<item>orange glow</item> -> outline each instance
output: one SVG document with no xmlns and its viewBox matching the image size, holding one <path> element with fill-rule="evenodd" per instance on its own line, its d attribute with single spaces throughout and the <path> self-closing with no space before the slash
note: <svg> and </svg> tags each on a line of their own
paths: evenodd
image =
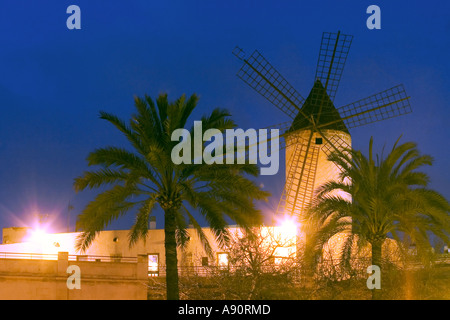
<svg viewBox="0 0 450 320">
<path fill-rule="evenodd" d="M 294 257 L 295 255 L 299 224 L 296 219 L 292 216 L 287 216 L 277 219 L 277 226 L 273 228 L 272 233 L 272 239 L 270 239 L 271 245 L 275 242 L 278 246 L 275 251 L 275 257 L 276 255 L 275 263 L 278 264 L 282 261 L 282 258 Z"/>
<path fill-rule="evenodd" d="M 299 224 L 297 220 L 292 216 L 285 216 L 282 218 L 277 220 L 277 224 L 279 228 L 279 231 L 283 238 L 288 239 L 293 238 L 297 236 L 297 231 L 299 227 Z"/>
<path fill-rule="evenodd" d="M 32 251 L 36 251 L 39 253 L 52 255 L 57 254 L 60 249 L 60 245 L 57 239 L 59 237 L 55 234 L 48 233 L 47 229 L 37 227 L 39 228 L 32 229 L 28 237 L 24 239 L 26 243 L 30 246 L 30 251 L 32 247 Z"/>
<path fill-rule="evenodd" d="M 40 229 L 35 229 L 33 230 L 32 230 L 30 235 L 27 240 L 34 243 L 40 244 L 44 242 L 47 236 L 47 234 L 44 230 Z"/>
<path fill-rule="evenodd" d="M 218 261 L 218 265 L 219 267 L 224 268 L 228 267 L 229 260 L 228 259 L 228 253 L 218 253 L 217 255 Z"/>
</svg>

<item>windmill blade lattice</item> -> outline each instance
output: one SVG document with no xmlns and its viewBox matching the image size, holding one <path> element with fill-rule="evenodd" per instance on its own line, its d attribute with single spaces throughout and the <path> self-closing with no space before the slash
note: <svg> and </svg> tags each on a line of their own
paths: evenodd
<svg viewBox="0 0 450 320">
<path fill-rule="evenodd" d="M 242 49 L 236 47 L 233 53 L 244 62 L 240 70 L 238 71 L 237 76 L 292 119 L 297 115 L 304 99 L 288 82 L 257 50 L 247 59 L 243 58 L 245 54 Z"/>
<path fill-rule="evenodd" d="M 288 147 L 298 143 L 307 143 L 307 140 L 302 137 L 298 135 L 294 135 L 288 140 L 290 141 L 286 141 L 286 136 L 289 135 L 288 131 L 292 125 L 292 122 L 286 121 L 288 122 L 283 122 L 279 124 L 270 126 L 264 128 L 262 128 L 270 131 L 272 129 L 278 129 L 279 131 L 279 136 L 275 138 L 284 138 L 279 140 L 279 150 L 282 150 L 287 148 Z M 263 143 L 271 141 L 274 137 L 271 137 L 264 141 L 262 140 L 259 141 Z"/>
<path fill-rule="evenodd" d="M 295 144 L 295 148 L 290 158 L 290 166 L 286 178 L 286 183 L 281 196 L 276 212 L 277 215 L 291 215 L 302 212 L 311 201 L 314 193 L 314 181 L 317 168 L 319 154 L 320 148 L 309 143 L 305 144 Z M 312 136 L 311 134 L 309 141 L 311 143 Z"/>
<path fill-rule="evenodd" d="M 340 152 L 345 152 L 345 150 L 347 150 L 351 148 L 351 147 L 344 138 L 345 137 L 340 137 L 340 135 L 338 134 L 334 134 L 328 137 L 329 141 L 330 142 L 325 142 L 322 147 L 322 151 L 324 152 L 327 157 L 332 153 L 337 151 Z"/>
<path fill-rule="evenodd" d="M 391 118 L 407 114 L 412 112 L 408 97 L 402 84 L 397 86 L 344 106 L 337 109 L 338 110 L 344 122 L 348 128 L 352 128 Z"/>
<path fill-rule="evenodd" d="M 325 87 L 328 95 L 331 101 L 334 101 L 335 96 L 339 85 L 342 74 L 350 48 L 352 42 L 353 36 L 339 33 L 341 32 L 335 33 L 324 32 L 322 38 L 316 70 L 315 79 L 319 79 Z"/>
</svg>

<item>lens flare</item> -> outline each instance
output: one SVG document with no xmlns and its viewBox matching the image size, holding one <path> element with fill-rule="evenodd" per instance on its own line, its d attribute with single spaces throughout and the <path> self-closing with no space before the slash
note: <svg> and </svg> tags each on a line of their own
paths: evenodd
<svg viewBox="0 0 450 320">
<path fill-rule="evenodd" d="M 290 216 L 285 216 L 277 221 L 277 224 L 280 230 L 280 232 L 284 237 L 288 238 L 292 238 L 296 236 L 299 225 L 299 224 L 294 217 Z"/>
<path fill-rule="evenodd" d="M 33 229 L 30 234 L 30 235 L 27 240 L 30 242 L 38 244 L 44 244 L 47 238 L 47 232 L 43 229 Z"/>
</svg>

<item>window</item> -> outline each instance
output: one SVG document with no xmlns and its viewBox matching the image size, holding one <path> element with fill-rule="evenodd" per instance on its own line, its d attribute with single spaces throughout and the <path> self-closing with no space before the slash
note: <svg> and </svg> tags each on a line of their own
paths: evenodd
<svg viewBox="0 0 450 320">
<path fill-rule="evenodd" d="M 323 142 L 322 138 L 315 138 L 315 143 L 316 145 L 320 145 L 324 143 Z"/>
<path fill-rule="evenodd" d="M 154 277 L 159 275 L 159 254 L 148 254 L 148 276 L 150 276 Z"/>
<path fill-rule="evenodd" d="M 201 262 L 202 266 L 208 266 L 209 263 L 208 258 L 209 257 L 202 257 L 202 258 Z"/>
<path fill-rule="evenodd" d="M 223 269 L 228 268 L 229 261 L 228 257 L 229 259 L 228 253 L 218 253 L 217 255 L 217 259 L 219 268 Z"/>
</svg>

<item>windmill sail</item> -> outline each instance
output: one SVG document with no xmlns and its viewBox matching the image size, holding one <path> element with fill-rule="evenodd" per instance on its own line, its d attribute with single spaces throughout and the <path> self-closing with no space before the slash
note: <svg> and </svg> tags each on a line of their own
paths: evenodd
<svg viewBox="0 0 450 320">
<path fill-rule="evenodd" d="M 299 107 L 303 104 L 304 99 L 288 82 L 257 50 L 247 59 L 242 58 L 243 50 L 237 47 L 236 46 L 234 53 L 237 57 L 244 61 L 244 63 L 239 71 L 238 70 L 237 76 L 292 119 L 297 115 Z"/>
<path fill-rule="evenodd" d="M 319 153 L 319 148 L 308 144 L 295 144 L 295 149 L 290 158 L 290 164 L 289 169 L 286 175 L 286 183 L 279 202 L 276 213 L 278 215 L 300 215 L 311 201 L 313 196 L 314 188 L 314 181 L 316 173 Z"/>
<path fill-rule="evenodd" d="M 407 96 L 403 85 L 397 85 L 397 86 L 344 106 L 337 109 L 338 110 L 348 128 L 352 128 L 391 118 L 410 113 L 412 110 L 409 101 L 409 97 Z"/>
<path fill-rule="evenodd" d="M 335 33 L 324 32 L 322 36 L 315 76 L 315 80 L 320 80 L 326 89 L 326 91 L 331 101 L 334 101 L 346 61 L 350 48 L 352 42 L 353 36 L 339 33 L 341 32 Z"/>
</svg>

